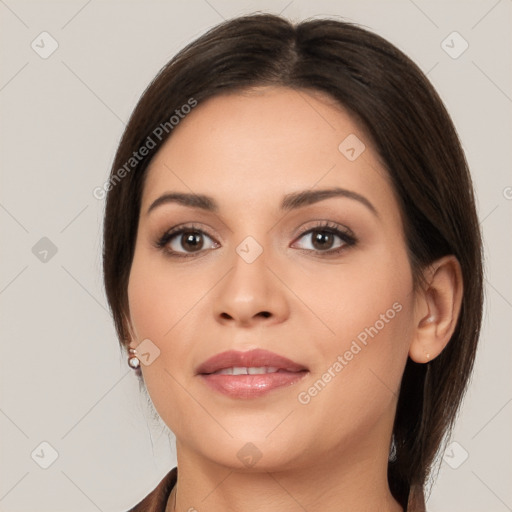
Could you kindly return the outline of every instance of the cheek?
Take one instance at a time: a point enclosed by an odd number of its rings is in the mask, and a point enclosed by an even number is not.
[[[335,437],[340,431],[353,432],[370,426],[382,415],[389,413],[397,396],[414,327],[414,296],[412,292],[412,276],[405,252],[394,251],[361,265],[346,266],[347,272],[340,268],[339,277],[335,282],[318,276],[317,283],[323,283],[322,292],[310,293],[308,299],[312,304],[324,305],[315,311],[335,334],[328,336],[317,335],[315,342],[318,358],[315,374],[311,376],[312,387],[299,390],[305,393],[298,399],[312,415],[322,415],[322,411],[329,410],[329,416],[333,421],[330,428]]]
[[[365,254],[359,253],[335,267],[328,265],[317,265],[311,267],[311,271],[301,272],[301,277],[294,282],[294,290],[307,306],[311,313],[304,312],[316,321],[316,340],[315,344],[323,354],[331,356],[338,351],[349,348],[351,341],[358,339],[363,343],[378,339],[380,344],[390,343],[392,350],[407,345],[407,336],[400,335],[411,326],[413,301],[412,276],[406,252],[398,248],[391,250]]]
[[[158,273],[149,271],[147,267],[144,266],[144,262],[136,258],[132,266],[128,288],[128,296],[131,319],[138,337],[138,342],[146,338],[153,340],[158,339],[167,330],[172,327],[170,314],[173,310],[173,302],[172,295],[165,292],[166,288],[158,277]]]
[[[128,297],[131,317],[139,342],[147,337],[160,346],[165,344],[173,335],[173,330],[198,300],[198,289],[194,282],[194,272],[170,272],[170,267],[162,256],[161,258],[141,250],[135,254],[130,274],[128,289]]]
[[[141,365],[144,384],[158,413],[172,431],[181,431],[180,425],[183,421],[182,412],[188,410],[190,398],[184,391],[183,384],[187,387],[178,369],[189,364],[190,350],[185,340],[194,338],[183,335],[187,312],[198,299],[197,289],[190,281],[190,274],[187,278],[169,274],[169,267],[163,262],[156,261],[155,257],[141,250],[136,251],[132,265],[128,287],[128,296],[131,320],[137,339],[136,344],[147,338],[159,348],[159,354],[150,365]]]

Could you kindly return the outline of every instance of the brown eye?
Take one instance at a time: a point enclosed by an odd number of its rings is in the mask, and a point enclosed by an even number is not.
[[[298,240],[309,240],[309,242],[303,243],[301,249],[326,254],[339,252],[347,246],[351,246],[356,243],[356,239],[350,234],[330,225],[325,225],[310,229],[301,235]]]
[[[220,245],[201,230],[193,227],[183,227],[183,228],[173,230],[163,235],[161,239],[157,242],[157,246],[162,249],[171,256],[191,256],[195,253],[203,252],[209,248],[216,248]],[[210,247],[207,246],[210,242]]]
[[[193,252],[202,249],[203,245],[204,245],[204,241],[203,237],[201,233],[196,231],[189,231],[181,234],[181,236],[178,240],[181,245],[181,247],[185,249]]]
[[[316,250],[327,250],[332,248],[334,241],[335,235],[329,232],[323,231],[314,231],[310,233],[314,236],[312,236],[312,244]]]

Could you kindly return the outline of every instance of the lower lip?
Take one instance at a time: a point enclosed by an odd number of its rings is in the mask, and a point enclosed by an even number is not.
[[[304,371],[298,372],[284,372],[279,372],[254,375],[246,375],[204,374],[200,376],[212,389],[230,397],[240,399],[249,399],[263,396],[274,390],[292,385],[301,380],[308,372]]]

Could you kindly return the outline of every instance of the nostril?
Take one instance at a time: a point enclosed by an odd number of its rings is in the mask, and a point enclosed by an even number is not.
[[[269,312],[267,311],[263,311],[256,314],[255,317],[261,316],[265,318],[268,318],[272,316],[273,315]],[[220,315],[221,318],[231,320],[233,319],[233,316],[225,312],[222,312]]]

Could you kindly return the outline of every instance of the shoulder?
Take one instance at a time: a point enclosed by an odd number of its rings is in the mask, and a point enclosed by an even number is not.
[[[165,510],[168,498],[177,480],[177,469],[176,467],[167,473],[154,490],[149,493],[143,500],[128,511],[129,512],[165,512]]]

